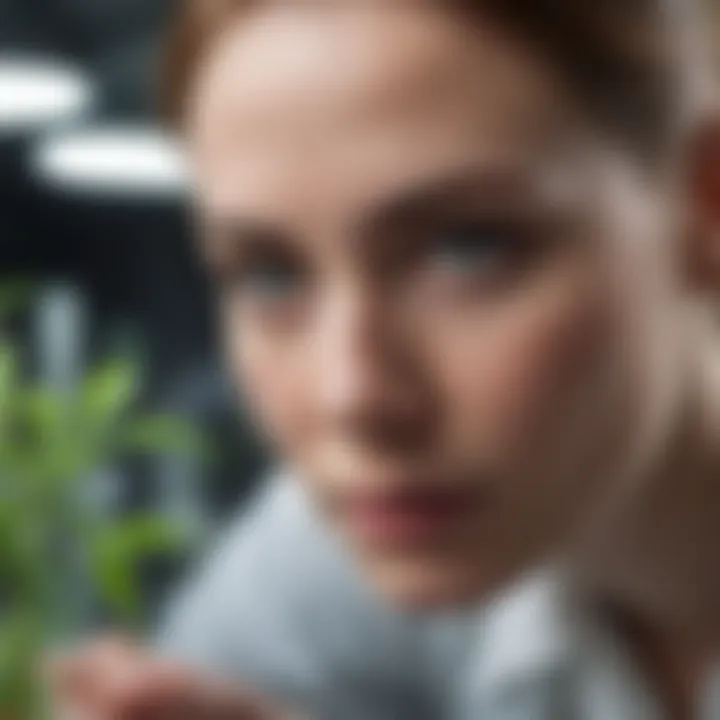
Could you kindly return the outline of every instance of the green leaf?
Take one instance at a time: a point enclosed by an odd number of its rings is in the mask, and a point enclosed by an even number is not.
[[[7,343],[3,343],[0,347],[0,391],[4,397],[7,391],[14,384],[17,374],[17,366],[18,362],[16,349],[11,345]]]
[[[26,489],[28,493],[52,491],[59,486],[75,480],[96,468],[104,453],[96,433],[88,432],[78,420],[68,397],[45,388],[25,387],[16,394],[11,432],[12,436],[5,455],[5,465]]]
[[[78,602],[77,583],[88,583],[88,574],[107,605],[128,623],[142,621],[141,562],[149,557],[178,552],[192,538],[180,528],[147,515],[98,526],[99,519],[84,506],[78,482],[90,477],[93,470],[110,465],[118,458],[133,452],[156,454],[168,452],[204,456],[209,446],[201,433],[179,418],[162,415],[138,416],[134,406],[139,394],[141,377],[137,364],[121,359],[106,363],[89,374],[74,396],[26,382],[21,371],[20,350],[0,335],[0,591],[0,719],[36,720],[41,717],[37,708],[38,693],[34,677],[40,653],[52,637],[76,631],[82,624],[84,605]],[[2,320],[3,289],[0,285],[0,324]]]
[[[24,425],[27,431],[32,433],[36,437],[44,439],[56,437],[66,434],[68,429],[68,404],[65,397],[46,388],[32,387],[25,387],[18,392],[16,413],[20,422]]]
[[[17,353],[13,347],[7,344],[2,344],[0,347],[0,448],[7,442],[7,427],[12,414],[14,395],[16,389],[18,372],[18,360]]]
[[[180,418],[168,415],[148,415],[134,420],[125,427],[119,437],[120,447],[129,452],[147,454],[169,453],[202,458],[206,458],[212,453],[209,441],[201,431],[190,423]]]
[[[36,717],[39,707],[37,703],[39,688],[39,667],[42,657],[42,638],[43,628],[41,618],[29,608],[21,608],[6,615],[0,624],[0,713],[5,717],[16,717],[31,720]]]
[[[87,429],[98,428],[107,429],[129,410],[139,394],[140,384],[140,372],[136,364],[126,359],[115,359],[92,371],[83,384],[81,406]]]
[[[137,516],[104,526],[94,534],[91,550],[91,569],[94,580],[104,601],[127,622],[137,622],[141,613],[141,598],[138,565],[141,560],[154,556],[172,554],[181,550],[187,543],[187,534],[181,527],[150,516]]]

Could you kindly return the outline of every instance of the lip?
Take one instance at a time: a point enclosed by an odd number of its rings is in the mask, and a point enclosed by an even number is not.
[[[473,488],[434,487],[430,488],[415,488],[379,493],[357,494],[350,498],[346,498],[345,511],[351,530],[364,544],[377,548],[401,551],[416,551],[435,546],[478,509],[480,493]]]

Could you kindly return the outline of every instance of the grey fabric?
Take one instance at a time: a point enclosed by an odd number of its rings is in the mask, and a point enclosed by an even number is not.
[[[570,595],[569,585],[558,568],[544,568],[518,582],[479,611],[432,617],[404,615],[373,595],[338,542],[314,515],[296,484],[280,480],[270,485],[243,521],[239,519],[200,573],[193,578],[174,606],[159,642],[165,653],[268,693],[315,720],[662,720],[664,714],[619,639],[604,622]],[[720,720],[720,670],[700,701],[700,720]]]
[[[254,687],[318,718],[337,720],[431,720],[446,717],[450,691],[469,638],[468,619],[451,617],[423,618],[399,613],[370,592],[336,539],[315,517],[300,490],[283,477],[271,483],[244,517],[239,519],[215,549],[207,563],[180,594],[158,639],[163,653]]]
[[[260,689],[319,720],[661,720],[664,715],[621,643],[599,617],[570,598],[569,585],[558,569],[544,568],[518,582],[478,612],[425,618],[401,614],[373,596],[336,540],[313,515],[297,485],[280,480],[269,487],[245,520],[239,520],[176,604],[159,642],[167,653]],[[720,720],[720,670],[700,702],[700,720]]]

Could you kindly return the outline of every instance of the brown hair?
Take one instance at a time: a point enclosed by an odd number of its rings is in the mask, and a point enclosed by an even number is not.
[[[683,97],[690,64],[682,51],[681,37],[686,33],[677,18],[690,14],[687,0],[439,0],[467,12],[495,19],[537,47],[565,77],[574,93],[593,120],[646,159],[656,160],[664,156],[684,108]],[[172,31],[164,68],[161,98],[163,115],[175,125],[182,121],[188,88],[198,65],[216,35],[239,10],[258,5],[263,0],[187,0]]]

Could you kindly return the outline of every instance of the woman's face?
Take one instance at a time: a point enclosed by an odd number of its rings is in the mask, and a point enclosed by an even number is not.
[[[630,154],[617,151],[583,121],[557,76],[527,47],[488,24],[424,4],[338,3],[336,7],[273,6],[239,18],[218,43],[202,71],[193,96],[190,139],[197,169],[204,255],[216,279],[231,366],[261,426],[359,556],[379,587],[402,602],[424,604],[467,600],[488,591],[558,548],[604,504],[662,431],[673,361],[673,276],[660,192],[643,182]]]

